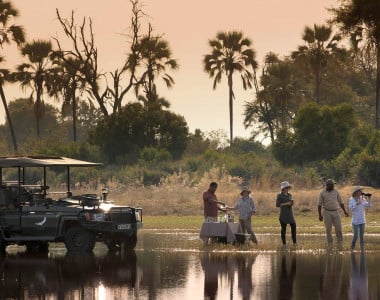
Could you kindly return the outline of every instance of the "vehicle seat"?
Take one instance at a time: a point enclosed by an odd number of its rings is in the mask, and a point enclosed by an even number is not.
[[[12,191],[3,186],[1,186],[0,191],[0,206],[4,207],[4,206],[8,207],[12,202]]]

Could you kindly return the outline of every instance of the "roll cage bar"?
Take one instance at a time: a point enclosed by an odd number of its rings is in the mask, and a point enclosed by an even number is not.
[[[42,155],[38,156],[16,156],[0,157],[0,183],[2,187],[5,183],[3,180],[3,168],[18,168],[18,186],[20,190],[21,185],[25,185],[25,168],[32,167],[43,167],[43,181],[44,193],[46,193],[47,182],[46,181],[46,171],[47,167],[66,166],[67,170],[67,192],[70,192],[70,167],[82,167],[101,166],[102,164],[63,157],[51,156],[44,156]]]

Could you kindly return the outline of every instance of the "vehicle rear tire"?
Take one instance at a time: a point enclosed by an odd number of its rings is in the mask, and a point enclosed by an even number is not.
[[[79,226],[71,226],[67,231],[65,235],[65,239],[64,242],[66,247],[68,251],[77,252],[91,252],[93,249],[95,245],[95,235],[91,232]]]
[[[124,249],[127,250],[131,250],[135,249],[135,248],[137,244],[137,236],[136,232],[130,236],[126,237],[124,241]]]
[[[27,252],[32,253],[47,253],[49,248],[49,246],[48,242],[41,242],[37,241],[35,242],[29,242],[26,244],[26,248]]]

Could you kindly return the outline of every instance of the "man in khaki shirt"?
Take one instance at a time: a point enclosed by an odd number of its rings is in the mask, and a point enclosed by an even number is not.
[[[347,218],[348,214],[345,209],[343,201],[338,191],[334,187],[334,182],[331,178],[326,181],[326,188],[321,191],[319,196],[318,205],[319,220],[324,222],[326,230],[327,242],[331,246],[333,242],[332,233],[332,226],[334,226],[337,240],[337,244],[341,246],[343,240],[341,220],[339,212],[339,205]],[[324,208],[323,215],[322,214],[322,207]]]

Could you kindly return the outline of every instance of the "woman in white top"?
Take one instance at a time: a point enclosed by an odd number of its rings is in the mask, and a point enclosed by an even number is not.
[[[354,235],[351,244],[351,250],[354,250],[357,239],[359,234],[360,247],[361,251],[364,251],[364,233],[366,220],[365,217],[365,209],[371,206],[371,194],[362,193],[363,188],[359,186],[355,186],[353,190],[352,196],[349,200],[349,208],[352,212],[352,223]]]
[[[253,213],[256,213],[256,208],[255,204],[253,200],[249,195],[251,192],[248,188],[243,188],[240,194],[241,196],[234,207],[229,207],[226,209],[234,209],[239,211],[239,222],[241,226],[242,232],[244,233],[246,232],[251,235],[250,238],[251,241],[256,244],[258,243],[255,233],[253,231],[251,221],[251,217]]]

